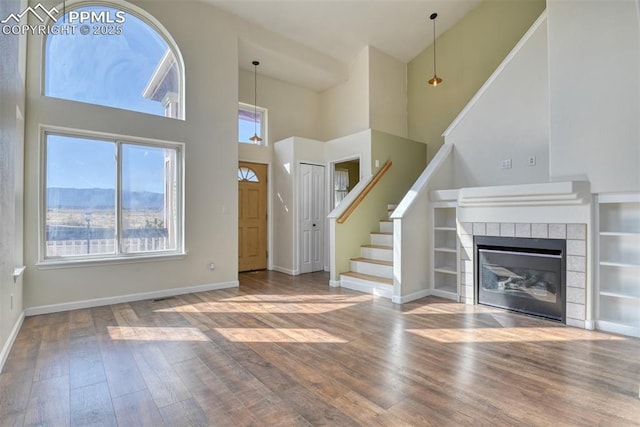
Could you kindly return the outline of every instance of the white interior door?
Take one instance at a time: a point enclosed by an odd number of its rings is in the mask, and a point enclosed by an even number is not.
[[[300,168],[299,180],[300,222],[300,243],[299,248],[300,272],[305,273],[324,270],[324,226],[325,222],[324,205],[325,167],[301,163]]]

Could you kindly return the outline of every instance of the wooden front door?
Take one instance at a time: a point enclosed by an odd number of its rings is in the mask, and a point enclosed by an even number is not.
[[[244,162],[239,162],[238,174],[239,202],[239,240],[238,244],[239,252],[239,272],[267,269],[267,165]]]

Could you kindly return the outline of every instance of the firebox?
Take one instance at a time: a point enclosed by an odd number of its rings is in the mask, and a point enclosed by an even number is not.
[[[476,260],[477,303],[497,307],[565,322],[565,313],[566,241],[557,239],[542,239],[522,238],[475,236],[474,241]]]

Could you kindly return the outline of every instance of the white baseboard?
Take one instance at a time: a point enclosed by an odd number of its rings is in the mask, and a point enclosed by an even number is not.
[[[208,284],[195,286],[132,294],[110,297],[87,300],[77,301],[66,303],[48,305],[26,308],[24,314],[27,316],[45,314],[109,305],[149,299],[169,297],[191,293],[225,289],[239,287],[239,281],[222,282],[213,284]]]
[[[0,373],[2,373],[3,368],[10,351],[16,339],[24,320],[25,316],[25,312],[23,311],[18,318],[9,336],[4,344],[0,353]]]
[[[343,279],[339,282],[341,287],[344,288],[372,295],[389,299],[392,299],[392,287],[383,285],[379,286],[373,285],[370,282],[358,279],[348,278],[350,279]]]
[[[272,268],[273,271],[275,271],[286,274],[296,276],[294,275],[298,275],[301,273],[297,270],[294,270],[274,265]]]
[[[590,330],[595,330],[596,328],[595,321],[591,320],[586,320],[585,323],[585,329]]]
[[[396,304],[402,304],[423,298],[431,295],[431,289],[425,289],[407,295],[401,296],[392,296],[392,302]]]
[[[329,286],[334,288],[341,287],[341,284],[340,280],[330,280],[329,282]]]

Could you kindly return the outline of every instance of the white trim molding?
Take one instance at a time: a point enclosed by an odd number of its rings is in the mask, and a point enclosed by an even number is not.
[[[299,270],[290,269],[274,265],[273,265],[271,269],[273,271],[274,271],[290,275],[295,276],[300,274]]]
[[[582,205],[591,203],[590,183],[586,181],[569,181],[565,182],[556,182],[515,185],[463,188],[458,191],[458,207],[466,207],[523,206],[548,206],[571,205]]]
[[[5,363],[16,339],[19,332],[23,323],[25,316],[25,312],[23,311],[18,318],[15,324],[0,353],[0,373],[2,373]]]
[[[163,298],[193,293],[233,288],[239,288],[239,281],[235,281],[223,282],[211,284],[207,284],[195,286],[132,294],[118,296],[77,301],[65,303],[32,307],[25,309],[24,315],[30,316],[60,312],[122,303],[159,298]]]
[[[424,289],[407,295],[401,296],[392,296],[392,302],[396,304],[402,304],[417,300],[428,296],[432,294],[433,289]]]

